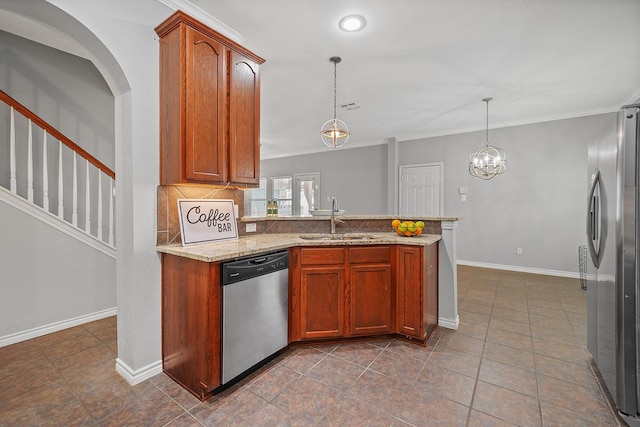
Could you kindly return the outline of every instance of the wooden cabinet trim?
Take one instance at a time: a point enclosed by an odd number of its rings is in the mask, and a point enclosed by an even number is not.
[[[300,249],[300,265],[321,265],[344,264],[346,260],[345,251],[345,247],[305,247]]]
[[[348,247],[348,259],[350,264],[367,263],[390,263],[390,246],[379,246],[368,246]]]

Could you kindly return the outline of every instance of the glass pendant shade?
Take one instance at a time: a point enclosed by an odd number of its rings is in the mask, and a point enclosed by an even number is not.
[[[334,65],[334,90],[333,94],[334,98],[334,105],[333,103],[334,112],[333,119],[328,120],[321,128],[321,137],[324,144],[331,148],[336,148],[340,147],[346,143],[350,134],[348,127],[342,120],[337,119],[337,106],[336,95],[337,91],[336,76],[336,64],[341,62],[341,57],[331,57],[330,60]]]
[[[342,121],[338,119],[331,119],[326,122],[323,126],[321,132],[321,137],[324,143],[329,147],[333,148],[337,148],[345,144],[349,137],[349,131],[347,125]]]
[[[494,98],[485,98],[481,101],[486,102],[487,106],[486,137],[486,145],[479,148],[469,156],[469,173],[474,176],[484,180],[490,179],[506,171],[506,153],[502,150],[489,144],[488,133],[488,103]]]

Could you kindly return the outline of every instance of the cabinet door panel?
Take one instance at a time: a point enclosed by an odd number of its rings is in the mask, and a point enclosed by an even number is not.
[[[365,265],[351,266],[350,273],[351,307],[350,330],[352,335],[363,334],[386,333],[391,332],[391,268],[389,264],[381,265]]]
[[[260,104],[259,69],[257,64],[238,52],[232,51],[231,56],[230,97],[230,133],[230,181],[236,183],[259,184],[259,163],[260,155],[259,150]]]
[[[396,264],[396,304],[397,332],[403,334],[422,339],[423,337],[423,326],[422,328],[423,317],[424,295],[422,291],[423,281],[423,270],[422,251],[420,247],[404,247],[402,246],[398,248]]]
[[[344,335],[345,280],[344,267],[309,267],[301,269],[301,334],[302,338],[338,337]]]
[[[225,96],[224,89],[226,85],[226,52],[223,45],[187,26],[186,59],[186,90],[185,145],[185,177],[188,181],[211,182],[226,182],[227,174],[225,168],[226,146],[225,139],[224,102]]]
[[[196,395],[202,399],[209,392],[220,385],[221,376],[220,369],[220,289],[219,278],[220,272],[218,263],[208,263],[163,253],[162,262],[162,343],[163,367],[165,372]]]

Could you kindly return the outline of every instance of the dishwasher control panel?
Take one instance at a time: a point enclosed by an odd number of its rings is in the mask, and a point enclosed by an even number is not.
[[[288,268],[289,257],[287,251],[283,251],[273,253],[257,255],[224,263],[222,265],[222,284],[223,286],[274,272]]]

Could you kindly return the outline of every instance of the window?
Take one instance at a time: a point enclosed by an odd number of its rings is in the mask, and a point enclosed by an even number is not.
[[[278,216],[308,216],[310,210],[319,209],[320,197],[320,173],[305,173],[292,176],[282,176],[265,178],[261,178],[259,188],[249,190],[245,192],[245,209],[244,213],[246,216],[263,217],[267,215],[267,201],[275,198],[278,202]]]
[[[292,177],[288,176],[284,177],[275,177],[271,178],[271,190],[272,198],[277,200],[278,204],[278,216],[292,216],[293,197],[292,199],[293,192],[292,189]]]

